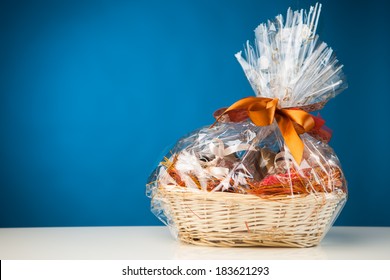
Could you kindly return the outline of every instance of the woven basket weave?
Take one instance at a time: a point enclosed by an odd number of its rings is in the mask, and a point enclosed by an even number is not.
[[[273,196],[268,199],[258,197],[254,195],[223,192],[206,192],[196,191],[182,187],[169,185],[159,187],[158,194],[164,202],[166,214],[170,215],[178,232],[179,239],[185,242],[198,245],[229,247],[265,246],[272,247],[309,247],[317,245],[326,233],[346,201],[346,193],[337,194],[333,193],[312,194],[292,197],[286,196]]]

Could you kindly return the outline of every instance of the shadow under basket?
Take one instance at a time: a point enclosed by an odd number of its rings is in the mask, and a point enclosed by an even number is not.
[[[255,246],[278,247],[309,247],[318,245],[331,226],[346,202],[347,195],[343,192],[322,193],[288,196],[271,196],[266,198],[253,195],[223,192],[205,192],[172,185],[160,185],[158,189],[158,199],[163,202],[165,213],[171,218],[179,239],[184,242],[198,245],[228,247],[251,247]]]

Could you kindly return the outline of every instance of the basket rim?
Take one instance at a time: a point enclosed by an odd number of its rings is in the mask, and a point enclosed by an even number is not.
[[[322,200],[324,199],[328,200],[337,199],[343,199],[347,197],[347,193],[342,191],[338,192],[340,193],[334,192],[329,193],[323,192],[311,193],[305,194],[285,195],[281,195],[259,196],[252,194],[237,193],[229,192],[212,191],[210,192],[197,189],[189,188],[171,184],[159,184],[158,189],[163,192],[168,192],[175,193],[183,195],[197,197],[204,199],[210,198],[215,199],[243,200],[253,200],[272,201],[291,200],[303,198],[310,198]]]

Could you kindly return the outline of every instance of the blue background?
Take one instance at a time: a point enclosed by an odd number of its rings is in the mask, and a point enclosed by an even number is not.
[[[212,122],[212,111],[253,93],[240,66],[233,55],[242,48],[247,39],[253,40],[253,30],[260,23],[286,12],[287,8],[307,8],[315,1],[156,1],[2,1],[0,10],[0,227],[132,225],[157,225],[161,223],[149,212],[150,201],[145,195],[145,184],[148,176],[169,146],[185,133]],[[324,1],[319,30],[320,38],[333,47],[344,66],[350,87],[327,105],[322,114],[334,133],[331,144],[339,156],[349,183],[349,200],[336,224],[362,226],[390,226],[389,132],[390,72],[388,4],[384,1]]]

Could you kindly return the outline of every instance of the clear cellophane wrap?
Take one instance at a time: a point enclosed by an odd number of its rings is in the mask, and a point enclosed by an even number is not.
[[[206,222],[205,217],[223,215],[227,213],[209,209],[207,214],[181,203],[178,211],[174,205],[175,195],[168,199],[167,192],[174,190],[180,194],[185,193],[185,198],[177,196],[178,200],[190,199],[192,193],[198,197],[203,194],[207,197],[219,193],[229,194],[226,205],[233,194],[259,198],[259,205],[264,201],[287,201],[299,206],[300,200],[311,196],[317,202],[326,197],[333,197],[337,198],[321,234],[323,235],[333,222],[346,200],[347,186],[339,161],[333,150],[327,143],[330,139],[331,133],[320,116],[312,117],[313,121],[309,131],[296,130],[303,144],[302,157],[298,159],[291,154],[292,146],[286,145],[286,138],[276,117],[269,125],[256,125],[249,116],[250,108],[227,111],[223,108],[215,113],[218,122],[199,129],[180,139],[162,160],[150,177],[147,186],[147,194],[151,199],[152,212],[169,227],[174,235],[180,237],[182,230],[203,231],[210,234],[218,230],[211,226],[207,228],[192,229],[176,216],[175,211],[186,212],[186,219],[198,219],[202,223]],[[277,108],[299,110],[307,112],[321,109],[329,99],[333,97],[346,87],[342,69],[333,53],[332,49],[318,39],[316,32],[321,5],[318,4],[307,12],[302,10],[294,12],[288,9],[286,19],[280,15],[274,20],[256,27],[254,47],[247,43],[244,58],[240,52],[236,55],[257,97],[277,100]],[[256,222],[249,222],[243,217],[242,225],[237,226],[243,234],[256,233]],[[204,237],[181,238],[193,244]],[[258,238],[265,240],[263,229],[258,228]],[[276,230],[283,226],[272,221],[270,226]],[[281,244],[269,242],[264,246],[278,246]],[[222,230],[226,236],[230,234],[225,225]],[[287,235],[287,230],[283,228],[283,234]],[[217,242],[208,242],[214,246]],[[308,243],[301,246],[312,246]],[[287,242],[286,246],[294,246]]]

